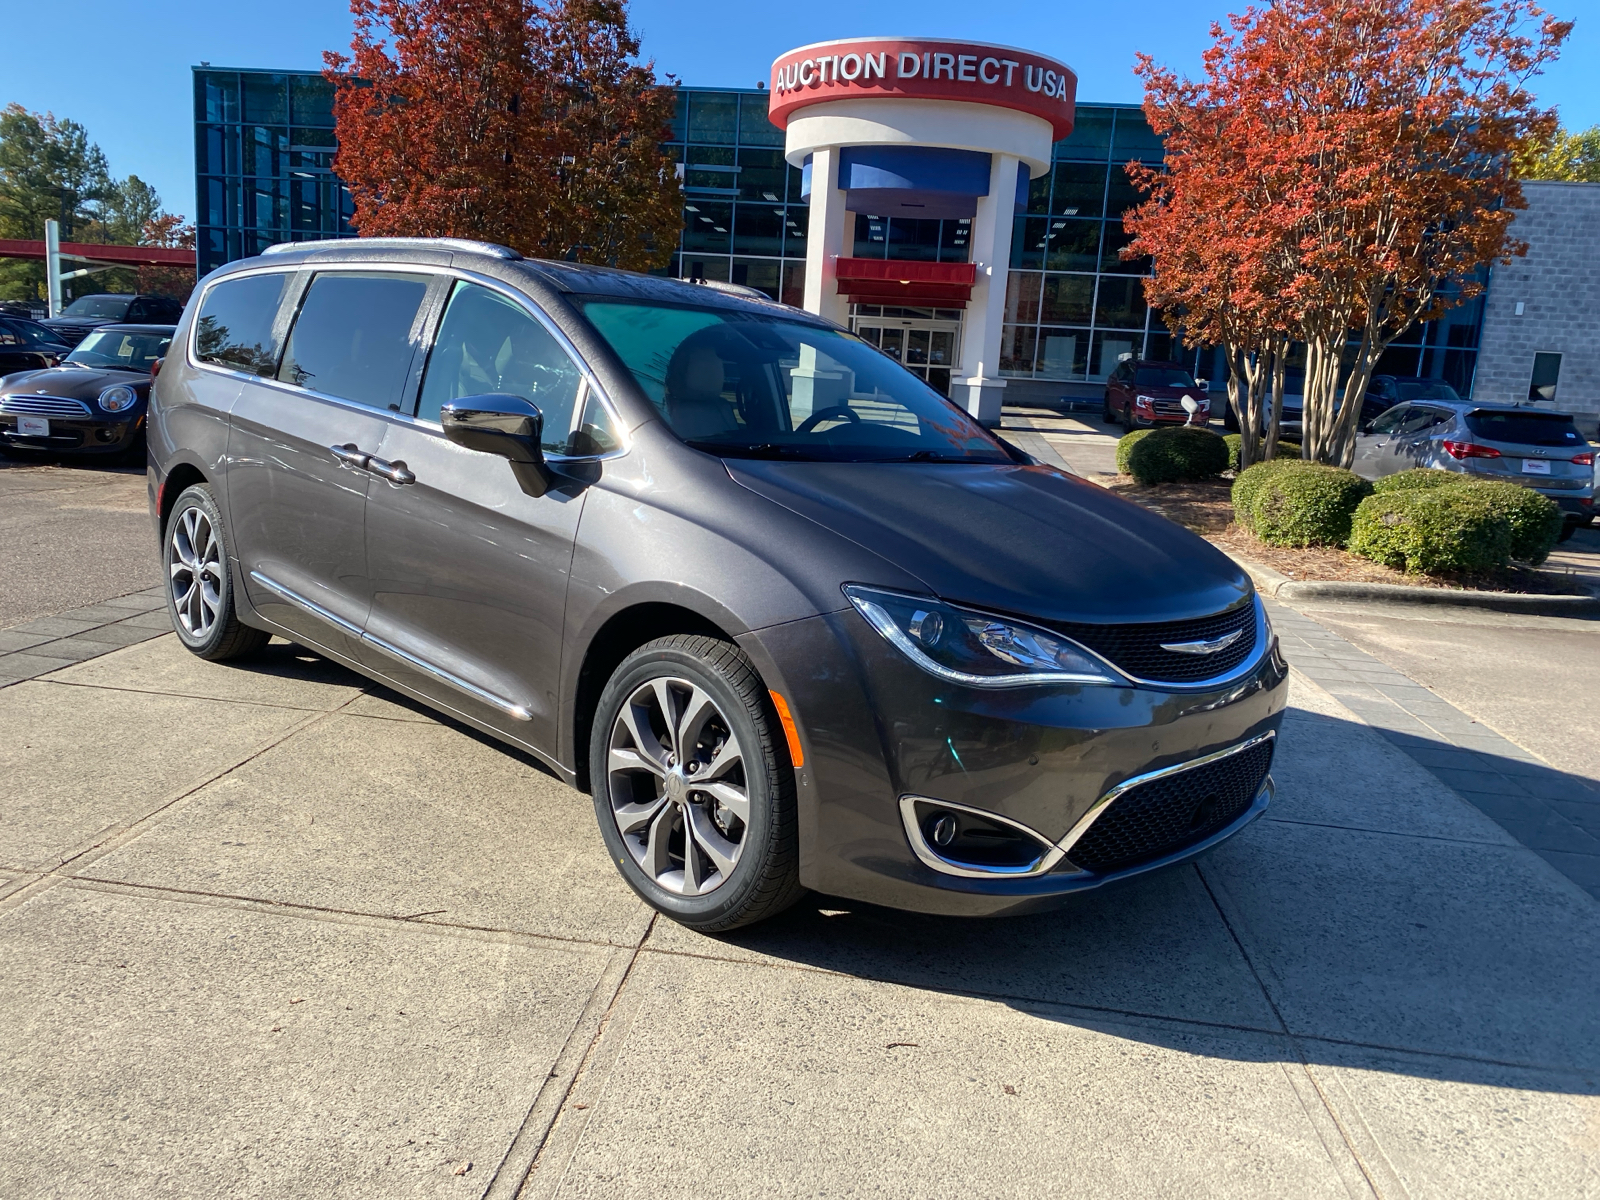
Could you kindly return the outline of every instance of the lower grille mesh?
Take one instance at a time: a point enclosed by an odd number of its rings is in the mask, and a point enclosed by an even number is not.
[[[1071,862],[1081,868],[1099,874],[1125,869],[1177,852],[1226,828],[1247,811],[1264,782],[1271,764],[1274,738],[1243,751],[1134,787],[1115,799],[1067,854]]]

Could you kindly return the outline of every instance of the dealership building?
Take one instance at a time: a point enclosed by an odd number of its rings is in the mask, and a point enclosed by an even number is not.
[[[667,152],[679,165],[685,198],[683,232],[666,274],[745,285],[844,322],[940,390],[985,416],[1007,402],[1094,395],[1122,356],[1186,360],[1220,387],[1223,369],[1212,353],[1179,348],[1142,297],[1146,260],[1124,260],[1123,212],[1139,200],[1124,168],[1129,162],[1159,163],[1163,149],[1136,105],[1076,104],[1070,69],[1044,56],[1002,47],[921,39],[854,39],[794,50],[774,62],[765,85],[747,90],[680,87]],[[330,86],[317,74],[202,66],[194,69],[198,265],[201,273],[277,242],[353,235],[351,197],[331,169],[336,146]],[[1576,411],[1600,410],[1596,397],[1574,395],[1560,371],[1562,351],[1518,313],[1515,337],[1485,328],[1485,310],[1498,311],[1500,290],[1492,280],[1489,293],[1407,333],[1384,357],[1379,372],[1441,378],[1471,396],[1485,341],[1497,347],[1491,403],[1539,396]],[[1592,346],[1593,334],[1574,328],[1571,335]],[[1533,388],[1536,352],[1543,389]]]

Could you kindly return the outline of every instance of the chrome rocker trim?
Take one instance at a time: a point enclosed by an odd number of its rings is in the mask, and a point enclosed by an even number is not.
[[[916,794],[903,795],[898,802],[903,823],[912,851],[923,864],[940,873],[963,878],[995,880],[1035,878],[1049,873],[1065,861],[1070,870],[1062,873],[1063,880],[1083,880],[1082,886],[1091,886],[1146,871],[1191,857],[1220,842],[1261,814],[1276,793],[1270,774],[1263,782],[1250,808],[1230,825],[1207,838],[1157,860],[1120,871],[1099,875],[1074,867],[1067,858],[1070,851],[1117,798],[1138,786],[1211,763],[1274,739],[1277,732],[1270,731],[1227,748],[1179,764],[1146,772],[1123,781],[1100,797],[1059,842],[1053,843],[1029,826],[987,810]],[[1009,827],[1035,840],[1041,847],[1041,856],[1030,865],[1019,867],[989,867],[945,858],[926,842],[914,808],[918,802],[958,812],[966,812]]]
[[[249,578],[274,594],[379,651],[421,671],[447,685],[482,702],[489,704],[519,721],[532,721],[532,715],[526,707],[501,697],[367,632],[315,602],[280,584],[258,571],[252,570]]]

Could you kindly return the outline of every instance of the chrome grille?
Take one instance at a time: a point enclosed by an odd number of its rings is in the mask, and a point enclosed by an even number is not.
[[[1228,674],[1253,656],[1257,648],[1257,627],[1255,602],[1250,599],[1224,612],[1194,620],[1141,624],[1095,625],[1052,621],[1051,626],[1101,655],[1133,678],[1158,683],[1196,684]],[[1162,644],[1212,640],[1238,633],[1236,640],[1215,653],[1199,654],[1176,652],[1165,649]]]
[[[0,395],[0,413],[48,416],[74,418],[93,414],[89,404],[81,400],[49,396]]]

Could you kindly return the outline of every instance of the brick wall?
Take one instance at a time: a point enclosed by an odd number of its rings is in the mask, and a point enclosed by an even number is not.
[[[1562,355],[1555,407],[1573,413],[1586,434],[1594,436],[1600,412],[1600,184],[1536,182],[1523,184],[1528,207],[1517,215],[1512,228],[1513,236],[1530,244],[1527,256],[1492,269],[1472,398],[1485,403],[1526,402],[1536,352],[1554,352]]]

